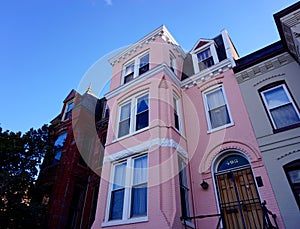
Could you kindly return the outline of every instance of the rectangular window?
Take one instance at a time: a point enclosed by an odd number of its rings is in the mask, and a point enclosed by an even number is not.
[[[123,75],[123,83],[125,84],[129,82],[135,78],[141,75],[149,70],[149,53],[147,53],[142,55],[141,55],[134,58],[134,60],[124,66]]]
[[[74,103],[72,100],[71,102],[69,102],[66,106],[66,107],[63,120],[66,120],[70,118],[72,111]]]
[[[176,66],[175,57],[174,56],[170,54],[170,67],[171,69],[175,74],[176,70]]]
[[[184,160],[179,156],[178,155],[179,173],[180,189],[181,203],[182,217],[188,217],[190,216],[189,197],[189,191],[187,177],[186,168],[186,164]]]
[[[130,101],[120,107],[119,125],[118,128],[118,137],[121,137],[142,129],[143,129],[149,126],[149,105],[148,94],[147,94],[140,96],[131,98]]]
[[[261,92],[262,97],[269,116],[272,122],[273,128],[278,129],[300,123],[300,119],[299,112],[296,107],[285,85],[283,84],[266,90]]]
[[[214,63],[213,56],[212,57],[211,53],[210,49],[207,49],[198,53],[197,54],[199,69],[200,71],[210,67],[215,64]]]
[[[294,196],[300,210],[300,160],[296,160],[294,161],[293,161],[284,166],[284,169],[289,182],[291,188],[293,192]]]
[[[208,123],[209,130],[224,126],[226,126],[233,123],[231,118],[226,98],[223,87],[222,86],[214,89],[208,92],[204,93],[204,97],[206,112]]]
[[[67,136],[67,132],[63,132],[65,133],[60,134],[56,140],[54,144],[54,151],[55,155],[54,159],[58,161],[59,161],[61,157],[64,144]]]
[[[101,116],[102,119],[110,117],[109,116],[109,110],[108,106],[107,101],[103,101],[103,105],[102,109],[103,107],[102,114],[102,118]]]
[[[114,167],[114,176],[113,185],[111,193],[110,211],[109,220],[123,219],[123,208],[124,202],[125,188],[126,168],[127,164],[128,163],[124,162],[120,164],[119,164]]]
[[[126,135],[129,134],[130,129],[130,125],[131,109],[131,103],[124,104],[126,105],[121,106],[120,116],[119,127],[119,131],[118,136],[121,137]]]
[[[148,196],[148,157],[146,154],[141,156],[128,158],[121,163],[114,165],[113,170],[113,182],[111,190],[110,199],[110,204],[109,215],[108,220],[128,220],[132,218],[147,216]]]
[[[174,115],[174,123],[175,127],[179,132],[180,130],[180,125],[179,110],[179,101],[178,97],[174,95],[173,97],[173,101]]]

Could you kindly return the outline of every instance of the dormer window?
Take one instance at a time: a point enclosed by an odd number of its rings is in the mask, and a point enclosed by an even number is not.
[[[212,56],[210,48],[205,50],[198,53],[197,52],[197,56],[199,68],[200,71],[210,67],[215,64],[214,63],[213,56]]]
[[[192,50],[191,52],[193,61],[194,71],[196,73],[200,72],[214,65],[218,64],[220,60],[219,59],[217,51],[218,47],[218,46],[215,40],[208,40],[200,39],[196,44]]]
[[[74,103],[73,101],[69,101],[71,102],[67,103],[65,110],[64,116],[63,117],[63,121],[64,121],[70,118],[72,111]]]
[[[129,82],[135,78],[141,75],[149,70],[149,53],[145,53],[143,54],[138,56],[124,66],[123,73],[123,83],[125,84]]]

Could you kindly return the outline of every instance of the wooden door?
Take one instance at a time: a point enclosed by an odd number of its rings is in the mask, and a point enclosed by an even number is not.
[[[216,179],[218,190],[220,206],[224,227],[227,229],[256,229],[263,228],[263,217],[261,205],[260,200],[252,172],[250,167],[241,169],[223,172],[216,174]]]

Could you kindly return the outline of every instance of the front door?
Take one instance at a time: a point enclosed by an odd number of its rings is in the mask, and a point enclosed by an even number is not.
[[[263,228],[263,215],[260,200],[254,179],[250,166],[244,165],[242,167],[234,166],[230,169],[225,171],[218,171],[215,175],[218,191],[220,208],[222,216],[224,227],[227,229],[255,229]]]

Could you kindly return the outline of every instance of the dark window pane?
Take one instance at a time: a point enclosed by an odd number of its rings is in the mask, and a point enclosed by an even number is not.
[[[132,194],[131,213],[131,217],[147,215],[147,187],[134,187],[136,188],[132,188]]]
[[[109,220],[123,219],[122,218],[123,212],[124,194],[124,189],[120,189],[120,190],[113,191],[111,195],[111,200],[110,213]]]
[[[139,130],[144,128],[148,126],[149,124],[149,116],[148,112],[149,114],[148,110],[145,111],[139,114],[137,114],[136,119],[136,130]]]
[[[271,109],[270,111],[274,121],[277,128],[280,128],[292,125],[300,122],[300,120],[292,104],[291,103],[286,105],[278,107],[279,108]]]
[[[149,63],[139,68],[139,75],[140,75],[148,71],[149,69]]]
[[[134,73],[135,72],[133,72],[129,74],[124,77],[124,84],[129,82],[133,79]]]
[[[176,129],[179,130],[179,118],[176,112],[174,112],[175,126]]]
[[[122,137],[123,136],[129,134],[130,124],[130,119],[126,119],[122,121],[120,121],[119,126],[119,128],[118,137]]]
[[[223,106],[216,109],[210,110],[209,112],[211,123],[211,127],[213,128],[217,128],[217,127],[225,125],[230,123],[230,119],[228,111],[226,105]]]

